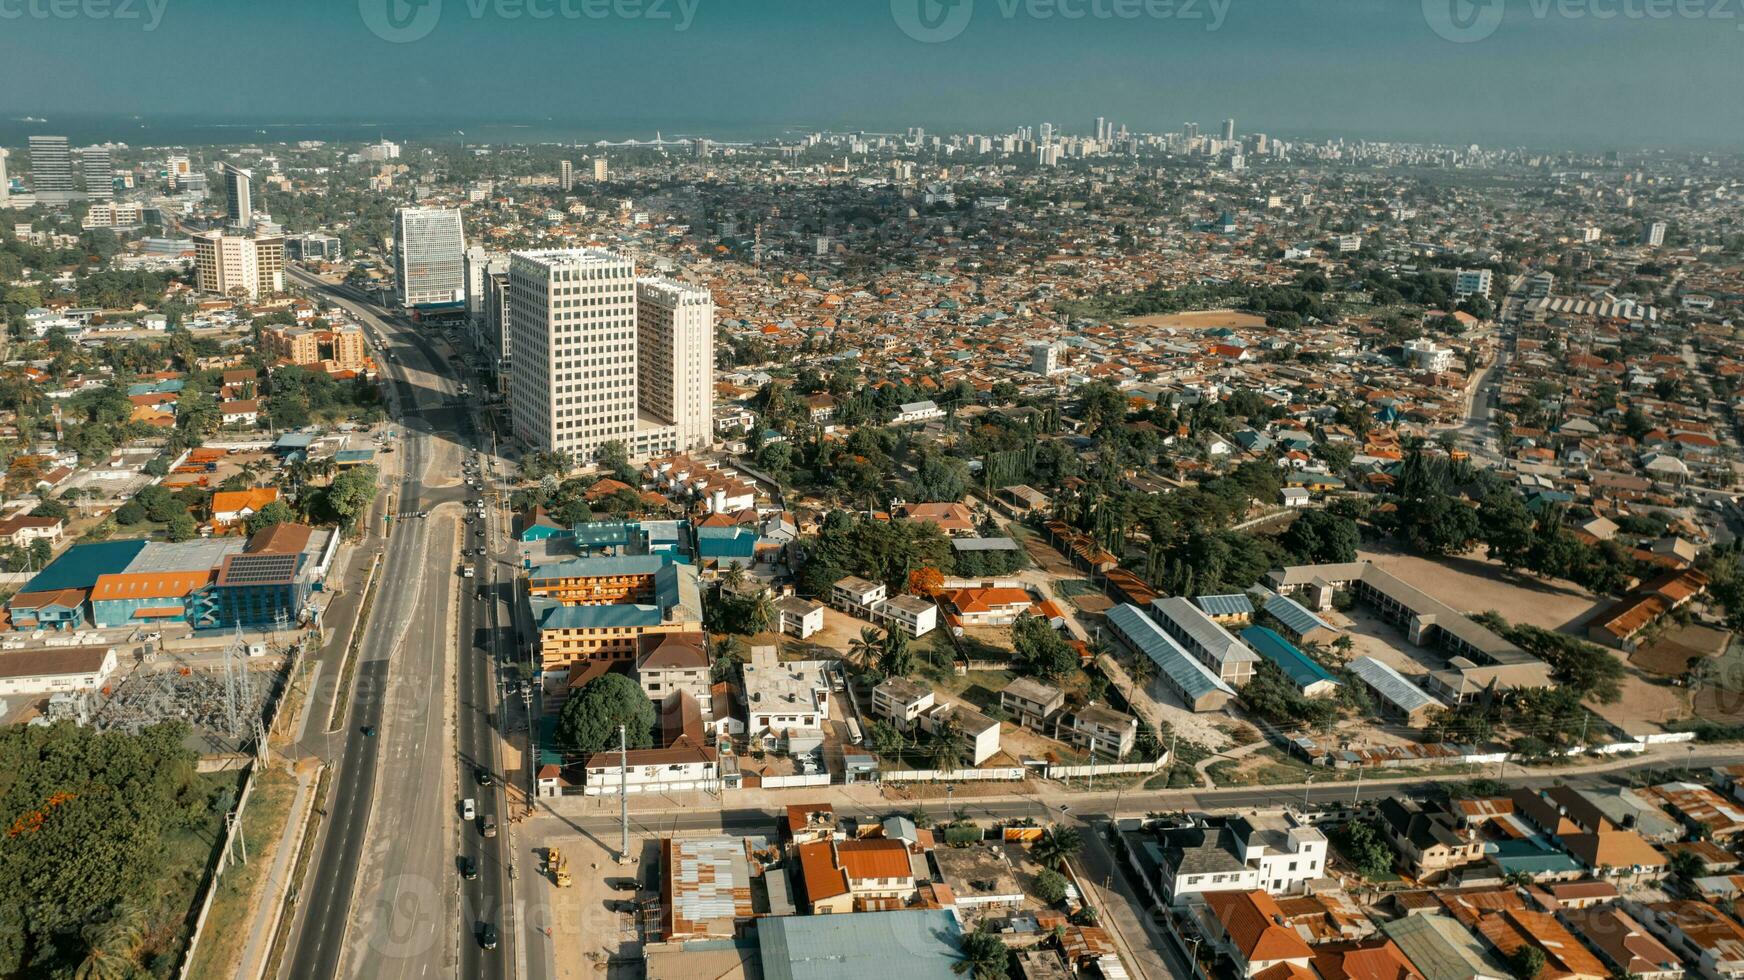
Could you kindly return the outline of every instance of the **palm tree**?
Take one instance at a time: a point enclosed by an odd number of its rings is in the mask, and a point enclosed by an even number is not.
[[[768,591],[764,590],[755,597],[747,614],[747,624],[753,633],[764,633],[773,627],[777,620],[778,612],[773,599]]]
[[[888,676],[903,677],[912,671],[914,658],[910,648],[908,635],[898,629],[891,629],[886,632],[883,640],[879,663],[880,670]]]
[[[984,920],[976,930],[962,935],[961,944],[963,959],[952,966],[954,973],[971,976],[971,980],[1003,980],[1007,975],[1009,951],[998,935],[993,932],[990,922]]]
[[[935,732],[931,743],[928,748],[928,758],[934,769],[943,772],[951,772],[959,769],[968,751],[968,739],[962,727],[952,718],[944,722]]]
[[[871,627],[862,627],[859,636],[850,640],[849,653],[851,658],[857,658],[862,665],[870,665],[872,656],[880,647],[880,636],[878,631]]]
[[[736,592],[744,582],[745,574],[742,564],[734,559],[721,576],[721,583],[723,588],[731,592]]]
[[[1044,830],[1042,836],[1031,845],[1031,854],[1034,859],[1045,867],[1054,867],[1078,853],[1083,847],[1082,837],[1075,828],[1055,825]]]
[[[737,636],[727,636],[717,643],[715,653],[716,658],[711,670],[711,679],[715,681],[727,680],[734,674],[738,665],[744,663],[746,643]]]
[[[1128,668],[1128,673],[1135,687],[1142,690],[1148,690],[1150,682],[1156,677],[1156,664],[1147,654],[1140,652],[1135,655]]]
[[[146,927],[143,915],[138,908],[128,906],[117,910],[112,918],[92,925],[84,932],[88,950],[85,959],[74,969],[74,980],[130,980],[147,975],[137,962],[137,955],[146,938]]]

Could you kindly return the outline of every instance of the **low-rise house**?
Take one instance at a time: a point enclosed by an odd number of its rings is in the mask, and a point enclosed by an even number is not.
[[[1134,747],[1138,730],[1137,718],[1104,706],[1089,705],[1072,712],[1057,724],[1056,738],[1097,757],[1124,758]]]
[[[271,486],[238,491],[222,491],[214,494],[211,501],[213,525],[222,528],[227,528],[243,522],[269,504],[279,500],[279,491]]]
[[[1454,870],[1484,860],[1484,845],[1475,833],[1461,828],[1456,817],[1447,811],[1427,808],[1417,800],[1392,795],[1382,800],[1377,810],[1381,831],[1400,856],[1401,862],[1415,879],[1426,882],[1438,881]]]
[[[880,604],[877,610],[877,619],[887,627],[900,630],[911,638],[917,638],[930,632],[937,627],[938,608],[934,603],[912,595],[898,595]]]
[[[874,689],[872,699],[872,714],[887,720],[900,731],[907,732],[915,727],[922,715],[935,706],[935,695],[930,687],[902,677],[892,677],[885,680]]]
[[[903,908],[913,898],[916,888],[915,876],[908,847],[899,841],[878,839],[858,840],[837,840],[832,838],[799,844],[796,849],[805,904],[812,915],[841,914],[860,911],[885,911]]]
[[[881,583],[874,583],[851,575],[836,582],[832,588],[831,604],[846,613],[868,619],[874,618],[874,607],[888,599],[888,588]]]
[[[678,633],[674,634],[651,634],[639,638],[636,668],[638,681],[650,700],[659,705],[671,694],[682,691],[695,700],[704,714],[712,713],[711,677],[706,635],[699,633]]]
[[[1277,895],[1300,893],[1311,883],[1326,876],[1328,846],[1325,834],[1292,813],[1251,813],[1229,818],[1212,818],[1189,826],[1153,829],[1127,834],[1128,857],[1158,905],[1182,906],[1193,895],[1234,890],[1261,890]]]
[[[1137,606],[1124,604],[1109,610],[1107,621],[1114,633],[1140,656],[1147,656],[1157,667],[1155,683],[1170,692],[1190,710],[1197,712],[1221,711],[1235,695],[1235,691],[1207,666],[1192,655]]]
[[[1353,659],[1349,665],[1350,672],[1360,681],[1384,716],[1413,728],[1426,727],[1436,711],[1447,707],[1389,665],[1375,658],[1364,656]]]
[[[824,724],[829,720],[831,677],[837,668],[833,661],[802,661],[780,662],[774,647],[758,647],[753,650],[751,661],[741,668],[747,715],[747,734],[755,744],[782,748],[794,755],[806,754],[822,746]]]
[[[1313,947],[1313,968],[1320,980],[1422,980],[1422,975],[1393,941],[1384,937],[1365,941],[1328,943]]]
[[[1278,976],[1313,977],[1308,969],[1313,960],[1313,951],[1296,932],[1281,924],[1282,914],[1271,896],[1262,891],[1228,891],[1205,895],[1206,907],[1200,917],[1202,930],[1210,943],[1229,957],[1236,976],[1250,978],[1265,975],[1271,978],[1273,968],[1296,967],[1301,973],[1285,972]]]
[[[1336,695],[1340,684],[1330,672],[1275,631],[1263,626],[1250,626],[1240,632],[1241,639],[1262,657],[1277,666],[1306,698],[1330,697]]]
[[[949,590],[940,594],[941,601],[950,608],[953,620],[965,627],[980,627],[1010,625],[1037,603],[1026,589],[995,587],[991,588],[969,588]]]
[[[904,520],[932,524],[949,537],[974,537],[977,532],[973,513],[966,505],[956,502],[943,503],[921,503],[905,504],[895,509],[895,517]]]
[[[1020,677],[1013,680],[1001,693],[1001,707],[1010,717],[1013,722],[1033,730],[1043,731],[1064,707],[1065,699],[1064,694],[1056,688],[1028,677]]]
[[[1698,972],[1711,980],[1734,980],[1744,976],[1744,927],[1706,902],[1683,899],[1649,903],[1628,902],[1624,906],[1636,920],[1643,924],[1670,948],[1697,965]]]
[[[26,514],[19,514],[0,521],[0,542],[21,549],[28,548],[34,540],[46,540],[52,548],[57,548],[63,543],[65,526],[62,518],[33,516]]]
[[[1646,928],[1621,908],[1612,905],[1564,911],[1561,917],[1574,933],[1596,951],[1616,975],[1633,977],[1639,980],[1681,980],[1686,974],[1679,956],[1652,936]]]
[[[782,598],[776,602],[780,632],[786,635],[803,640],[821,631],[825,624],[824,606],[792,596]]]
[[[1652,792],[1664,803],[1667,810],[1675,815],[1693,830],[1716,839],[1730,838],[1744,831],[1744,802],[1724,797],[1705,786],[1691,783],[1669,783],[1653,787]]]

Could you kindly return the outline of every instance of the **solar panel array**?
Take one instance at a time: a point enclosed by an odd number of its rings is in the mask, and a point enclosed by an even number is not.
[[[237,586],[280,584],[290,581],[294,576],[300,555],[295,553],[285,554],[246,554],[233,556],[227,560],[219,578],[220,585]]]

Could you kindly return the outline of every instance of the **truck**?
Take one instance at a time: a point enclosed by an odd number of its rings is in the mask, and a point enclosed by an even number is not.
[[[461,572],[462,576],[468,579],[475,578],[476,574],[474,566],[470,565],[464,565]]]
[[[553,847],[548,849],[547,863],[555,884],[559,887],[569,887],[572,882],[566,859],[558,848]]]

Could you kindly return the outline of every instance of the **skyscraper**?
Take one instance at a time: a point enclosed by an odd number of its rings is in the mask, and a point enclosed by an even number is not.
[[[1038,144],[1045,147],[1053,141],[1053,125],[1045,122],[1040,125],[1039,131]]]
[[[395,212],[394,255],[398,302],[405,308],[416,310],[463,310],[466,298],[465,247],[461,213],[454,209],[428,208],[401,208]]]
[[[220,163],[220,170],[224,180],[227,197],[226,220],[227,227],[246,230],[253,226],[252,194],[252,173],[228,163]]]
[[[676,428],[677,447],[682,451],[706,446],[712,442],[713,424],[714,304],[710,291],[663,279],[644,277],[637,284],[638,364],[638,401],[641,411]]]
[[[606,157],[595,158],[593,162],[594,181],[597,183],[605,183],[609,178],[609,165]]]
[[[93,200],[112,200],[114,196],[114,173],[113,162],[110,151],[105,148],[93,148],[83,151],[82,155],[86,196]]]
[[[1644,237],[1644,243],[1649,247],[1658,248],[1664,245],[1667,229],[1667,222],[1660,221],[1651,223],[1646,230]]]
[[[1108,141],[1108,125],[1105,117],[1098,116],[1095,120],[1095,140],[1100,143]]]
[[[200,291],[221,295],[254,298],[266,293],[283,292],[285,244],[282,236],[250,236],[213,231],[194,235],[196,286]]]
[[[645,361],[655,374],[650,402],[658,402],[664,378],[674,415],[694,418],[700,398],[712,398],[712,302],[681,287],[652,286],[649,301],[660,308],[645,322],[638,317],[638,285],[632,260],[605,250],[589,248],[517,252],[510,255],[508,278],[510,410],[514,433],[535,450],[563,454],[579,465],[591,461],[606,442],[620,442],[634,459],[678,449],[679,426],[642,409],[641,368]],[[642,337],[654,345],[672,338],[672,346],[641,355]]]
[[[39,203],[62,204],[70,202],[78,196],[75,188],[69,144],[65,136],[31,136],[28,141],[30,152],[32,187]]]
[[[10,153],[4,148],[0,148],[0,208],[9,207],[10,186],[6,162]]]
[[[559,186],[565,192],[571,191],[574,183],[573,168],[572,163],[567,160],[559,162]]]
[[[1222,138],[1224,142],[1232,142],[1235,140],[1236,128],[1236,121],[1232,118],[1225,120],[1223,124],[1223,133]]]

